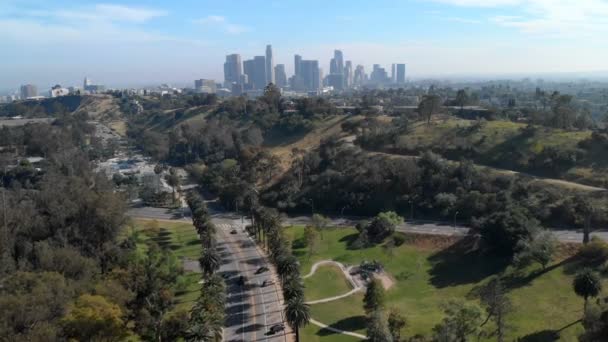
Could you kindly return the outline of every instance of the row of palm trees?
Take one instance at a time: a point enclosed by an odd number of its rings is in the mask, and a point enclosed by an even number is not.
[[[202,285],[199,296],[191,311],[189,322],[189,327],[186,340],[190,342],[217,342],[222,340],[222,330],[225,320],[224,308],[226,303],[226,287],[223,278],[215,273],[219,268],[221,263],[221,258],[217,250],[216,227],[212,222],[206,206],[200,195],[192,192],[187,195],[187,203],[192,213],[193,223],[198,234],[202,246],[202,250],[199,262],[203,275]]]
[[[253,209],[253,222],[252,227],[256,240],[265,248],[269,255],[271,261],[275,266],[281,281],[285,303],[284,312],[287,323],[292,327],[296,334],[296,342],[299,342],[299,329],[307,325],[310,319],[310,308],[305,302],[303,281],[301,277],[299,263],[297,259],[291,252],[290,244],[284,235],[282,227],[279,213],[274,209],[258,206]]]

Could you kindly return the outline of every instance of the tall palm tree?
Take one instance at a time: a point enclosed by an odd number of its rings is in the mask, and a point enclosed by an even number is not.
[[[299,263],[296,257],[292,255],[287,255],[280,258],[277,262],[277,271],[283,283],[286,279],[290,277],[295,277],[299,278]]]
[[[305,304],[303,295],[297,297],[293,297],[288,300],[286,304],[284,312],[285,314],[286,320],[291,327],[295,330],[296,336],[296,342],[299,342],[299,329],[305,327],[309,323],[310,317],[310,309],[309,305]]]
[[[201,253],[199,260],[200,266],[202,270],[205,275],[210,275],[220,268],[221,259],[219,254],[215,248],[204,248]]]
[[[304,297],[304,287],[300,278],[298,277],[288,277],[283,284],[283,290],[284,298],[287,300],[294,297]]]

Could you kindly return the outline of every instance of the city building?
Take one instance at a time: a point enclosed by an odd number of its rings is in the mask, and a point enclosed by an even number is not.
[[[344,75],[344,87],[347,89],[352,87],[353,85],[353,74],[352,61],[347,61],[345,62]]]
[[[334,90],[339,91],[343,90],[344,88],[345,81],[344,80],[344,75],[342,74],[334,74],[332,73],[327,76],[326,81],[327,79],[327,83],[326,85],[333,88]]]
[[[302,59],[302,57],[301,56],[296,54],[294,57],[294,75],[298,76],[300,73],[300,66]]]
[[[341,50],[335,50],[334,53],[334,58],[331,59],[330,64],[330,74],[342,74],[344,73],[344,69],[343,54]]]
[[[56,85],[52,87],[52,88],[49,92],[49,96],[52,98],[69,95],[70,92],[69,89],[61,87],[60,85]]]
[[[367,75],[365,74],[365,70],[363,65],[357,65],[355,69],[354,75],[353,78],[353,85],[359,86],[363,84],[367,81]]]
[[[247,76],[247,81],[246,90],[262,90],[267,86],[266,77],[266,60],[265,56],[255,56],[253,59],[247,60],[243,63],[244,65],[244,71]]]
[[[84,91],[92,94],[96,93],[100,93],[104,91],[105,91],[105,87],[106,86],[93,84],[91,80],[87,77],[85,77],[84,82]]]
[[[272,46],[267,44],[266,49],[265,59],[266,65],[265,64],[266,78],[266,84],[271,83],[276,84],[275,76],[274,63],[273,57]]]
[[[217,86],[214,80],[206,79],[199,79],[194,81],[195,91],[201,93],[216,93],[217,89]]]
[[[374,63],[372,72],[370,75],[370,81],[377,84],[384,84],[388,82],[389,78],[387,73],[385,69],[381,67],[380,66],[379,64],[375,64]]]
[[[396,83],[400,84],[404,84],[406,79],[406,65],[404,64],[397,64],[396,69]]]
[[[300,65],[300,76],[302,81],[303,89],[301,89],[310,93],[318,93],[321,88],[321,71],[319,68],[319,64],[317,60],[301,60]]]
[[[241,56],[238,54],[231,54],[226,56],[226,60],[224,64],[224,82],[226,86],[230,86],[233,83],[241,83],[242,79],[242,67]]]
[[[31,84],[25,84],[27,85],[22,85],[20,89],[20,95],[21,99],[26,99],[38,96],[38,91],[36,86]]]
[[[284,64],[278,64],[274,67],[274,71],[275,83],[279,88],[283,88],[287,86],[287,78]]]

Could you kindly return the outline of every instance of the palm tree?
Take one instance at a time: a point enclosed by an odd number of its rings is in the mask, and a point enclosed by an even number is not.
[[[299,277],[299,263],[296,257],[292,255],[287,255],[280,258],[277,262],[277,271],[283,283],[286,279],[290,277]]]
[[[290,298],[287,302],[284,310],[285,314],[286,320],[291,327],[295,330],[296,336],[296,342],[299,342],[299,329],[305,327],[308,323],[310,319],[310,309],[309,305],[305,304],[303,296],[299,296]]]
[[[588,268],[583,268],[575,277],[573,281],[573,288],[576,294],[584,298],[584,310],[586,313],[587,303],[589,297],[594,297],[598,296],[602,289],[602,285],[601,280],[598,274],[592,270]]]
[[[199,260],[200,266],[202,270],[205,275],[212,275],[215,271],[219,269],[221,261],[218,253],[215,248],[204,248],[201,253]]]
[[[285,299],[288,300],[295,297],[304,297],[304,287],[300,278],[298,277],[288,277],[283,284],[283,294]]]

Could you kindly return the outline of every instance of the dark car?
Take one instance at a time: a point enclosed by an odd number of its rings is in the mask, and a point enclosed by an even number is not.
[[[269,334],[275,334],[279,332],[284,330],[285,328],[284,324],[280,323],[278,324],[276,324],[270,327],[269,332]]]
[[[259,274],[269,271],[269,269],[267,267],[263,266],[259,268],[258,268],[256,272],[255,273],[255,274]]]
[[[240,275],[237,281],[237,284],[240,286],[244,286],[246,283],[246,279],[245,277],[241,275],[241,277]]]
[[[238,233],[236,229],[232,229],[230,232],[230,234],[234,234],[233,235]]]
[[[275,284],[274,283],[274,281],[270,280],[264,280],[262,283],[261,287],[265,287],[271,285]]]

